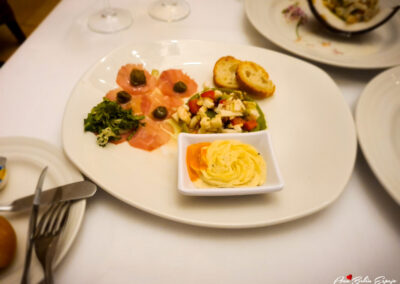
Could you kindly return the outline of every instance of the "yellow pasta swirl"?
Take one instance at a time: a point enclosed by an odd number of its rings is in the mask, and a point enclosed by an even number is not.
[[[207,166],[206,168],[200,170],[200,179],[209,185],[219,187],[232,187],[255,186],[262,185],[266,179],[266,164],[263,158],[253,146],[234,140],[216,140],[209,145],[207,149],[205,158]]]

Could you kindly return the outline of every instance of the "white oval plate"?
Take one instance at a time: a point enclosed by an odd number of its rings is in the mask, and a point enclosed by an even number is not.
[[[159,216],[181,222],[210,227],[236,228],[261,226],[288,221],[314,212],[333,202],[343,190],[352,172],[356,154],[356,135],[351,113],[339,89],[327,74],[313,65],[286,55],[260,48],[204,41],[178,41],[174,40],[130,45],[119,48],[103,58],[89,70],[77,84],[67,104],[63,121],[62,136],[65,152],[78,168],[104,189],[121,200],[136,207]],[[133,148],[126,143],[119,145],[108,145],[104,148],[97,146],[94,134],[83,132],[83,120],[94,106],[100,102],[108,90],[116,87],[115,79],[120,66],[127,63],[143,63],[148,70],[155,68],[161,71],[170,68],[181,68],[196,80],[199,86],[206,82],[211,83],[213,66],[218,58],[228,54],[243,59],[255,61],[266,68],[277,87],[275,95],[271,98],[259,101],[267,120],[278,163],[285,181],[284,191],[256,196],[224,197],[191,197],[180,194],[177,188],[177,142],[170,143],[152,152]]]
[[[49,168],[43,186],[43,190],[69,183],[84,180],[79,172],[66,158],[62,151],[49,143],[36,139],[25,137],[0,137],[0,155],[7,157],[7,170],[9,175],[9,179],[7,185],[0,193],[0,200],[1,204],[7,204],[20,197],[33,194],[41,171],[47,165]],[[0,214],[8,219],[15,231],[17,236],[17,249],[14,261],[7,269],[0,271],[0,283],[19,283],[21,279],[24,262],[30,211],[18,213],[7,213],[1,212]],[[60,238],[57,254],[55,258],[54,267],[58,265],[69,249],[79,230],[85,211],[86,201],[75,202],[71,208],[67,224]],[[29,278],[31,283],[38,283],[43,277],[42,269],[33,252]]]
[[[264,36],[275,44],[288,51],[308,59],[331,65],[351,68],[368,69],[391,67],[400,64],[400,13],[398,13],[387,23],[381,27],[367,34],[350,38],[346,38],[335,35],[328,32],[315,20],[309,8],[306,0],[300,0],[296,1],[288,0],[245,0],[245,9],[248,19],[257,30]],[[308,18],[308,23],[300,27],[299,32],[302,40],[297,40],[295,29],[296,22],[289,22],[283,17],[282,10],[290,5],[298,2],[300,6],[305,12]]]
[[[362,93],[357,104],[355,117],[360,146],[368,162],[374,173],[383,186],[400,206],[400,66],[382,72],[370,81]]]

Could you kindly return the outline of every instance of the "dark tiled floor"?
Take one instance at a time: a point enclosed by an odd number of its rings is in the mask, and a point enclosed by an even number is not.
[[[7,0],[13,10],[18,23],[25,34],[28,37],[53,8],[58,4],[60,0],[36,0],[32,1],[26,0]],[[10,31],[6,25],[0,25],[0,67],[17,49],[19,45],[16,39]]]

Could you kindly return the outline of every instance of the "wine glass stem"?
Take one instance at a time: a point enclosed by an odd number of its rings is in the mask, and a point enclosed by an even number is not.
[[[104,9],[102,15],[102,17],[110,17],[115,16],[115,10],[111,7],[110,2],[109,0],[104,0]]]
[[[177,5],[177,1],[175,0],[163,0],[161,1],[163,6],[173,6]]]

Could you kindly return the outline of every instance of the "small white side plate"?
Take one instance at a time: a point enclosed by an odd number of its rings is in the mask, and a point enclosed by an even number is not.
[[[0,137],[0,156],[7,156],[8,184],[0,193],[0,202],[3,204],[9,204],[14,200],[21,197],[33,194],[40,173],[44,166],[48,166],[48,172],[44,181],[43,190],[69,183],[83,180],[82,176],[66,157],[60,149],[44,141],[28,137]],[[19,283],[21,279],[25,256],[30,210],[22,212],[2,212],[1,215],[8,219],[15,231],[17,238],[17,248],[15,258],[9,267],[0,270],[0,283]],[[86,203],[85,199],[74,203],[71,207],[67,223],[61,235],[59,240],[53,268],[59,265],[61,261],[68,251],[77,235],[84,217]],[[30,283],[39,283],[43,278],[43,271],[41,266],[36,257],[32,257],[30,272]]]
[[[371,80],[363,91],[358,101],[356,109],[355,118],[358,134],[360,146],[369,165],[378,179],[387,191],[400,206],[400,103],[400,66],[384,71]]]
[[[178,188],[180,192],[186,195],[201,196],[219,196],[240,195],[259,194],[281,190],[284,184],[274,153],[270,136],[267,130],[247,133],[221,134],[191,134],[183,133],[179,135],[178,142]],[[267,177],[265,183],[262,185],[254,187],[216,188],[218,187],[203,188],[199,188],[190,180],[187,169],[186,160],[187,147],[192,144],[204,142],[212,142],[218,140],[236,140],[254,146],[262,156],[266,162],[267,168]]]

